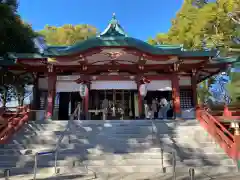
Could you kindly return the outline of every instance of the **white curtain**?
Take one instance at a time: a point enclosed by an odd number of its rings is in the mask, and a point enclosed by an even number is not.
[[[90,87],[90,89],[96,89],[100,90],[109,89],[116,89],[133,90],[137,90],[137,85],[135,81],[92,81]]]

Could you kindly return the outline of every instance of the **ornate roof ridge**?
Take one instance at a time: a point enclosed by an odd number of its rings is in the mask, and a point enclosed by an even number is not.
[[[97,37],[113,36],[113,37],[116,36],[120,36],[127,37],[127,35],[122,27],[119,23],[119,22],[116,17],[116,15],[114,12],[111,20],[110,20],[108,25],[107,28]]]

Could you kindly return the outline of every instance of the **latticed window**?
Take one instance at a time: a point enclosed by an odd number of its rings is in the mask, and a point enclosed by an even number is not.
[[[191,89],[181,89],[180,87],[180,103],[181,109],[186,109],[193,108],[193,94]]]

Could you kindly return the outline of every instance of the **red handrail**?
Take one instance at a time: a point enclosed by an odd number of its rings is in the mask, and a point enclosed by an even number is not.
[[[202,111],[215,123],[216,123],[223,132],[227,133],[229,137],[231,137],[232,140],[234,137],[226,128],[227,127],[225,127],[215,118],[208,112],[204,110],[200,110]]]
[[[0,144],[5,144],[8,139],[18,130],[22,127],[24,123],[28,120],[29,110],[28,106],[23,106],[25,107],[19,107],[16,113],[14,113],[12,117],[11,117],[7,120],[8,122],[7,126],[0,132]]]
[[[197,112],[197,118],[200,122],[201,124],[208,132],[219,144],[223,149],[231,158],[235,158],[236,156],[236,151],[235,147],[234,136],[218,121],[209,113],[206,110],[202,109],[198,109]]]

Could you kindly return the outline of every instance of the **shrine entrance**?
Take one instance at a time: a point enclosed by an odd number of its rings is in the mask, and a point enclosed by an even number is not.
[[[137,100],[136,98],[138,93],[137,90],[129,90],[111,89],[113,90],[107,89],[109,90],[91,90],[90,93],[90,112],[91,119],[102,119],[102,112],[99,112],[99,110],[107,109],[107,119],[111,120],[120,119],[135,119],[138,114],[134,112],[136,112],[136,108]]]

